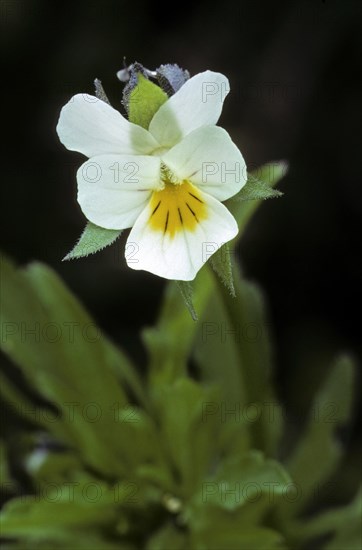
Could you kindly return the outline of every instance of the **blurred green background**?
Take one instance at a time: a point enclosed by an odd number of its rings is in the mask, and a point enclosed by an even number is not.
[[[123,259],[123,241],[92,257],[74,262],[60,263],[82,232],[85,220],[76,201],[75,173],[84,157],[64,150],[54,131],[61,106],[76,92],[93,93],[93,79],[98,76],[115,108],[120,108],[121,85],[115,77],[125,55],[128,63],[137,60],[152,70],[163,63],[175,62],[193,74],[208,69],[224,72],[232,83],[221,121],[241,149],[250,169],[271,160],[288,159],[291,171],[282,184],[284,198],[264,203],[238,248],[245,275],[261,284],[268,298],[274,335],[279,395],[292,410],[303,411],[322,368],[340,351],[348,350],[358,355],[361,350],[358,298],[361,278],[360,243],[361,189],[357,181],[360,169],[360,85],[357,79],[361,6],[360,1],[241,1],[174,3],[103,1],[50,2],[45,0],[1,0],[0,5],[3,104],[4,108],[1,219],[1,249],[20,263],[36,259],[51,265],[85,304],[102,328],[142,365],[144,354],[139,344],[138,330],[154,321],[165,282],[149,274],[128,270]],[[350,433],[351,445],[358,440]]]

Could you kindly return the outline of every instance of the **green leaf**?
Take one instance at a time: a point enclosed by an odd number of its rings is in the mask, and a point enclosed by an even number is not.
[[[336,431],[347,423],[351,416],[354,391],[354,364],[348,356],[342,356],[334,364],[324,384],[315,397],[304,433],[288,460],[287,465],[293,479],[302,489],[302,494],[293,504],[289,503],[284,512],[295,515],[309,503],[311,499],[316,499],[321,486],[331,475],[336,469],[344,452],[342,444],[338,441]]]
[[[101,333],[89,316],[52,271],[39,264],[34,264],[25,271],[17,270],[3,258],[1,265],[1,320],[3,331],[2,348],[22,370],[30,386],[56,407],[59,412],[45,417],[46,429],[77,450],[85,464],[104,474],[113,476],[127,473],[146,457],[158,457],[157,434],[150,420],[140,419],[135,406],[130,404],[124,388],[129,387],[134,395],[146,402],[141,385],[136,374],[129,362]],[[123,412],[128,419],[122,417]],[[149,436],[145,438],[145,430]]]
[[[197,362],[202,378],[205,382],[218,385],[221,389],[222,395],[220,403],[215,404],[219,418],[221,409],[241,409],[240,422],[224,432],[226,436],[225,443],[232,442],[232,434],[236,432],[245,434],[240,445],[248,445],[245,430],[251,431],[253,445],[273,455],[275,454],[281,430],[280,407],[271,389],[271,354],[268,328],[263,300],[257,287],[241,279],[236,269],[236,298],[232,298],[225,286],[218,282],[209,266],[205,266],[199,273],[194,282],[194,300],[201,322],[194,323],[183,306],[182,300],[175,284],[171,282],[167,287],[159,320],[155,327],[144,331],[143,336],[150,355],[149,380],[152,398],[157,402],[157,396],[163,388],[187,373],[189,356],[195,348],[194,358]],[[250,419],[250,415],[256,410],[256,420]],[[242,416],[246,408],[246,415]]]
[[[323,513],[313,519],[301,528],[303,534],[306,539],[315,537],[319,537],[328,534],[333,534],[332,538],[325,547],[326,550],[360,550],[361,546],[362,534],[361,514],[362,508],[362,487],[351,503],[345,506],[336,508]]]
[[[180,492],[177,496],[184,498],[193,494],[198,488],[208,469],[214,450],[216,432],[219,426],[216,418],[213,422],[203,423],[204,402],[216,401],[218,393],[214,388],[205,388],[190,379],[180,378],[174,384],[164,387],[163,391],[158,400],[157,405],[161,435],[166,445],[175,470]]]
[[[46,406],[42,407],[38,405],[36,410],[34,403],[15,385],[14,385],[4,373],[0,371],[0,395],[4,402],[10,407],[12,412],[28,422],[34,422],[43,426],[46,427],[48,423],[46,419],[47,419],[48,408]],[[38,413],[33,418],[29,418],[31,410]]]
[[[248,174],[248,179],[245,185],[231,200],[236,201],[260,200],[264,200],[272,198],[277,198],[283,195],[283,193],[279,191],[272,188],[269,183],[258,179],[251,174]]]
[[[285,548],[283,535],[272,529],[261,525],[256,525],[249,512],[259,507],[259,502],[255,502],[233,511],[226,510],[219,507],[205,505],[193,511],[190,521],[191,538],[190,547],[205,550],[281,550]]]
[[[258,502],[263,495],[267,495],[270,506],[283,494],[291,480],[288,474],[281,464],[274,460],[265,458],[262,453],[255,451],[250,451],[242,456],[237,452],[226,457],[221,461],[214,475],[203,482],[201,491],[198,496],[199,504],[218,506],[224,509],[233,511],[249,503]]]
[[[248,450],[251,445],[250,429],[252,425],[254,408],[248,401],[245,394],[245,388],[236,341],[237,335],[232,333],[233,329],[230,325],[220,294],[215,287],[212,300],[210,300],[198,325],[198,330],[196,335],[192,359],[197,368],[197,374],[204,384],[215,384],[219,389],[221,398],[216,401],[209,401],[204,404],[204,422],[207,423],[216,419],[220,425],[219,438],[215,443],[224,454],[232,450],[241,454]]]
[[[225,204],[237,221],[239,228],[239,235],[231,242],[234,246],[242,236],[246,226],[255,212],[263,201],[259,198],[258,200],[234,200],[231,197]],[[271,188],[275,187],[280,180],[286,175],[288,168],[287,162],[280,161],[267,164],[255,171],[250,175],[260,181],[264,182]]]
[[[23,539],[18,543],[12,540],[11,543],[2,545],[2,550],[49,550],[50,548],[53,550],[63,550],[67,549],[76,550],[137,550],[134,546],[130,544],[117,541],[117,543],[112,542],[97,534],[89,534],[89,529],[85,529],[74,534],[62,533],[53,538],[48,538],[41,540],[37,539],[35,540]]]
[[[229,245],[226,243],[215,252],[210,258],[210,263],[213,269],[217,274],[220,278],[223,283],[228,289],[231,295],[235,298],[235,289],[233,280],[233,276],[231,259],[231,255]]]
[[[4,440],[0,439],[0,480],[3,491],[11,491],[15,488],[15,484],[12,479],[10,472],[6,445]]]
[[[72,250],[64,257],[63,261],[87,256],[95,253],[112,244],[121,234],[123,230],[113,230],[102,228],[90,222],[88,222],[78,242]]]
[[[41,495],[43,490],[48,488],[49,483],[61,485],[70,480],[78,482],[79,481],[95,482],[99,481],[83,469],[84,467],[75,452],[66,450],[53,452],[45,450],[41,445],[35,443],[35,447],[28,453],[23,458],[24,469],[31,478],[34,486]],[[44,447],[44,443],[49,443],[49,436],[44,438],[44,434],[37,434]]]
[[[236,298],[231,297],[226,287],[214,276],[213,300],[201,320],[195,344],[195,355],[203,380],[220,385],[222,392],[222,399],[217,414],[222,415],[222,410],[235,412],[234,417],[228,413],[229,422],[238,414],[238,424],[247,428],[251,437],[251,445],[275,456],[281,429],[278,403],[272,391],[271,379],[272,373],[271,348],[268,325],[263,296],[257,286],[243,279],[236,267],[234,271]]]
[[[208,530],[201,533],[196,533],[192,538],[192,547],[204,550],[281,550],[286,548],[283,544],[284,540],[282,534],[265,527],[249,528],[245,527],[241,528],[231,517],[229,521],[223,521],[217,520],[217,523],[212,526]]]
[[[104,483],[86,484],[68,482],[61,486],[55,483],[49,484],[47,490],[43,496],[30,496],[13,499],[5,505],[0,517],[1,533],[3,538],[14,538],[18,540],[46,540],[52,538],[62,541],[65,531],[76,531],[83,527],[87,527],[91,531],[96,527],[111,525],[116,519],[117,510],[114,504],[114,494]]]
[[[198,319],[192,300],[192,296],[193,290],[192,285],[193,284],[188,281],[175,281],[180,291],[182,297],[184,301],[185,305],[190,313],[191,317],[193,321],[197,321]]]
[[[194,322],[184,304],[179,288],[175,282],[170,282],[166,287],[160,315],[156,325],[143,331],[142,336],[149,355],[149,365],[148,370],[151,395],[155,396],[162,387],[171,383],[187,372],[187,363],[199,323]],[[202,269],[193,283],[195,309],[202,314],[210,295],[212,284],[212,278],[207,269]]]
[[[221,403],[215,407],[214,414],[219,414],[220,422],[224,422],[224,428],[228,424],[223,416],[222,410],[231,410],[236,406],[247,402],[242,371],[238,354],[238,341],[242,336],[242,327],[236,327],[232,327],[220,293],[217,287],[216,278],[212,276],[214,284],[213,299],[209,301],[198,324],[192,353],[192,357],[198,368],[198,375],[205,384],[217,384],[221,392]],[[241,424],[236,421],[231,416],[231,422]]]
[[[187,535],[183,532],[175,527],[172,523],[168,523],[151,536],[147,542],[145,550],[186,550],[190,547],[187,543]]]
[[[242,278],[238,270],[235,270],[235,282],[236,298],[232,298],[223,286],[219,284],[219,290],[222,296],[228,321],[228,328],[235,331],[235,342],[238,350],[239,366],[243,375],[245,387],[245,395],[248,402],[257,402],[268,396],[268,389],[270,385],[271,367],[271,349],[264,297],[258,286]]]
[[[148,129],[150,123],[154,115],[165,101],[167,101],[168,97],[166,93],[158,86],[146,78],[139,72],[137,75],[138,80],[137,84],[130,93],[128,99],[128,109],[130,122],[134,123]]]

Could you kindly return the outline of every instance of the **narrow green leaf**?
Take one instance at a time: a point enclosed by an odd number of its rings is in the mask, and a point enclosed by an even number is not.
[[[213,298],[209,302],[198,324],[192,353],[192,357],[198,368],[198,375],[205,384],[214,383],[220,387],[223,406],[228,410],[247,402],[237,345],[239,340],[242,336],[243,327],[233,327],[227,315],[220,292],[217,291],[217,284],[213,288]],[[221,402],[214,413],[221,415]],[[213,282],[216,283],[216,279],[212,275]]]
[[[254,423],[252,417],[256,407],[247,400],[245,386],[237,342],[243,333],[243,327],[233,327],[226,313],[221,295],[215,284],[213,295],[198,323],[192,359],[197,368],[197,375],[205,385],[213,384],[217,385],[220,391],[220,399],[216,401],[211,401],[204,404],[204,422],[207,423],[216,419],[222,428],[219,433],[219,437],[215,445],[224,455],[232,451],[244,453],[251,447],[251,436],[250,432]],[[212,278],[216,283],[216,277]]]
[[[218,284],[218,289],[223,299],[228,321],[227,329],[234,332],[228,340],[234,340],[237,346],[239,357],[239,366],[244,374],[246,393],[246,398],[250,401],[254,402],[265,397],[265,389],[269,386],[271,370],[271,353],[267,320],[264,299],[260,289],[254,284],[242,278],[238,270],[235,270],[235,280],[236,298],[232,298],[223,285]]]
[[[336,430],[347,423],[351,415],[354,392],[354,364],[348,356],[342,356],[334,364],[324,384],[314,399],[307,426],[304,433],[287,462],[287,466],[294,480],[302,489],[302,495],[292,504],[286,506],[288,513],[295,515],[307,505],[312,498],[316,499],[321,485],[327,480],[336,469],[343,454],[343,448],[336,435]]]
[[[2,439],[0,439],[0,481],[3,491],[7,492],[8,491],[13,491],[15,487],[15,484],[10,474],[9,464],[8,457],[6,442]]]
[[[271,186],[279,178],[281,170],[279,166],[273,165],[273,173],[270,167],[263,167],[262,172],[269,180],[263,181],[251,174],[249,174],[247,183],[238,194],[231,198],[229,203],[235,202],[255,200],[261,201],[270,198],[282,196],[282,193]],[[235,290],[233,280],[230,247],[228,243],[223,246],[214,254],[210,257],[210,263],[212,267],[229,290],[231,295],[235,297]],[[274,177],[270,177],[272,172]]]
[[[220,278],[223,283],[228,289],[231,295],[231,296],[235,297],[235,291],[233,279],[231,256],[229,245],[226,243],[215,252],[210,258],[210,263],[212,267],[217,274]]]
[[[35,405],[4,373],[0,371],[0,395],[3,402],[7,404],[11,410],[13,412],[29,422],[29,411],[35,410]],[[38,406],[38,413],[36,420],[36,424],[42,424],[42,420],[46,418],[47,413],[47,409]],[[45,421],[43,425],[47,425]]]
[[[362,510],[362,487],[350,504],[327,511],[315,517],[305,525],[301,526],[301,532],[306,540],[313,538],[324,536],[327,534],[333,534],[332,539],[327,543],[326,550],[361,550],[362,532],[361,514]]]
[[[193,321],[188,310],[184,306],[183,298],[175,282],[170,282],[166,287],[161,311],[156,325],[143,331],[142,336],[149,355],[149,365],[148,370],[151,393],[154,397],[163,386],[171,383],[187,372],[187,364],[193,342],[199,324]],[[202,269],[193,283],[194,287],[194,296],[195,310],[202,313],[209,299],[213,282],[213,278],[208,269]]]
[[[111,230],[99,227],[92,223],[88,222],[78,242],[72,250],[64,257],[63,261],[87,256],[95,253],[112,244],[121,234],[123,230]]]
[[[193,289],[192,285],[193,284],[188,281],[176,281],[176,283],[180,291],[182,297],[184,301],[185,305],[190,313],[191,316],[194,321],[198,321],[198,317],[196,312],[192,301]]]
[[[179,378],[175,383],[165,386],[159,396],[157,403],[161,433],[169,451],[172,462],[177,473],[177,479],[181,479],[178,484],[183,498],[189,497],[200,488],[201,480],[205,477],[211,462],[215,444],[216,433],[219,427],[219,423],[216,417],[207,423],[203,422],[204,404],[217,401],[219,397],[218,390],[212,387],[205,388],[191,379],[185,378]]]
[[[228,410],[233,408],[240,416],[240,424],[247,426],[250,433],[252,445],[272,455],[275,454],[281,430],[281,420],[278,403],[272,391],[271,379],[272,373],[271,346],[264,300],[259,288],[255,285],[243,279],[235,265],[234,276],[236,298],[232,297],[224,285],[214,275],[213,299],[211,309],[207,309],[201,320],[195,344],[196,356],[203,380],[216,383],[221,387],[225,406]],[[254,411],[255,421],[250,418]]]
[[[140,73],[138,73],[138,83],[129,94],[128,103],[129,121],[139,125],[147,130],[154,115],[165,101],[167,101],[168,97],[166,93],[158,86],[146,78]]]
[[[145,550],[186,550],[190,547],[188,543],[188,538],[186,533],[176,528],[174,524],[170,522],[154,533],[151,536],[148,540],[146,545]]]
[[[254,200],[234,200],[231,197],[225,204],[238,222],[239,229],[239,233],[230,246],[234,246],[239,241],[242,236],[246,226],[249,221],[262,202],[262,199]],[[271,188],[275,187],[280,180],[287,174],[288,166],[286,162],[281,161],[267,164],[252,172],[251,176],[260,181],[264,182]]]
[[[272,188],[269,183],[258,179],[250,173],[248,179],[245,185],[236,195],[232,197],[232,201],[264,200],[272,198],[277,198],[283,195],[283,193],[277,190]]]

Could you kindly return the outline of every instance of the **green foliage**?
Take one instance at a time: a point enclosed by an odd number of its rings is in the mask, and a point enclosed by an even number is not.
[[[357,513],[357,508],[361,506],[361,494],[357,495],[355,502],[341,509],[326,513],[309,522],[303,521],[298,518],[316,504],[323,505],[322,489],[329,481],[333,473],[338,472],[344,450],[338,436],[338,429],[347,425],[351,419],[353,400],[354,376],[354,364],[349,356],[341,356],[332,366],[327,378],[317,394],[312,404],[306,426],[294,449],[286,461],[287,467],[298,489],[299,497],[295,501],[281,504],[277,511],[280,521],[291,540],[302,540],[321,535],[335,532],[337,538],[327,546],[328,550],[342,548],[347,550],[357,548],[355,541],[361,539],[360,509]],[[346,521],[348,517],[348,528],[346,528]]]
[[[99,227],[88,221],[87,224],[78,242],[72,250],[65,256],[63,260],[75,259],[88,256],[97,252],[112,244],[121,234],[123,230],[111,230]]]
[[[30,416],[31,426],[18,438],[16,450],[20,457],[13,480],[5,458],[13,452],[14,438],[7,438],[1,449],[4,478],[15,484],[1,515],[2,536],[15,542],[14,548],[107,548],[178,550],[194,549],[290,549],[327,534],[331,537],[326,549],[336,550],[340,544],[352,550],[358,541],[357,502],[309,520],[299,519],[309,505],[313,485],[326,479],[338,468],[343,448],[336,440],[336,428],[345,424],[350,417],[354,367],[350,359],[343,356],[332,369],[312,408],[321,408],[321,423],[314,423],[312,415],[303,435],[283,465],[278,459],[281,433],[280,408],[273,391],[270,337],[262,297],[256,286],[245,281],[235,267],[235,299],[208,266],[204,268],[195,282],[194,297],[201,321],[192,321],[175,283],[168,284],[158,322],[143,333],[150,360],[147,380],[140,379],[133,364],[99,330],[90,317],[52,271],[37,263],[21,271],[4,258],[1,265],[2,297],[2,349],[21,370],[32,394],[4,377],[3,398],[22,419]],[[285,496],[296,481],[304,488],[303,498],[291,505]],[[31,495],[10,498],[20,490],[20,479],[29,478]],[[325,416],[332,401],[336,406],[335,423],[329,424]],[[190,357],[196,370],[191,378],[189,371]],[[353,532],[344,527],[348,517]]]
[[[124,385],[144,400],[140,383],[127,358],[102,336],[93,321],[61,283],[52,271],[38,264],[31,265],[25,272],[17,272],[9,262],[3,260],[1,269],[2,287],[2,299],[1,322],[6,331],[2,344],[4,350],[22,370],[30,385],[41,393],[50,405],[55,405],[63,422],[48,422],[47,428],[56,436],[60,436],[69,445],[77,448],[86,464],[108,476],[127,471],[129,456],[140,455],[140,447],[129,445],[128,439],[137,423],[124,422],[124,431],[119,435],[118,418],[120,412],[129,410],[130,403],[119,381],[123,377]]]

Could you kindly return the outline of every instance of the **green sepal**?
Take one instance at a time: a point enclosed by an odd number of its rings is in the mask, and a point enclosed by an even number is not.
[[[222,247],[221,247],[211,256],[210,261],[211,266],[216,273],[220,278],[223,283],[228,289],[231,295],[234,297],[236,296],[235,291],[232,268],[231,256],[231,252],[230,248],[226,242]]]
[[[233,250],[237,243],[241,238],[248,223],[262,202],[262,197],[257,199],[254,193],[253,199],[238,199],[243,188],[237,195],[227,200],[225,204],[238,223],[239,232],[230,245]],[[264,196],[263,199],[267,198],[265,195],[269,193],[269,198],[271,197],[270,193],[273,193],[273,189],[278,183],[288,172],[288,164],[284,161],[279,161],[266,164],[257,169],[252,172],[251,176],[257,180],[265,184]],[[244,191],[244,197],[246,197],[246,191]]]
[[[176,281],[176,283],[179,289],[185,304],[193,320],[195,321],[199,320],[193,304],[192,297],[193,291],[192,284],[188,281]]]
[[[252,174],[248,174],[248,178],[246,183],[243,187],[231,200],[236,201],[259,200],[264,200],[272,198],[278,198],[284,194],[280,191],[272,188],[268,182],[259,179]]]
[[[167,101],[168,97],[166,93],[158,86],[150,81],[143,74],[139,73],[137,75],[137,84],[130,92],[128,98],[128,107],[129,121],[147,129],[154,115],[165,101]]]
[[[121,234],[123,230],[113,230],[102,228],[90,222],[88,222],[78,242],[75,246],[63,259],[63,261],[73,259],[84,257],[97,252],[112,244]]]

